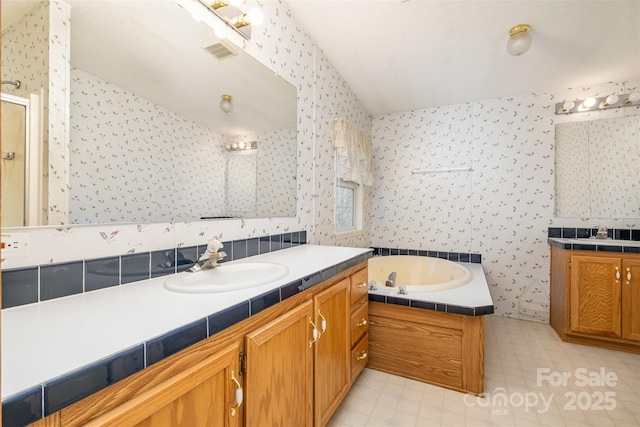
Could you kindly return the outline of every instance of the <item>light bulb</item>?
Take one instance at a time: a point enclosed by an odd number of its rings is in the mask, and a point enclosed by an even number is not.
[[[567,112],[571,110],[575,107],[575,103],[572,101],[568,101],[564,103],[562,107],[562,112]]]
[[[237,143],[234,143],[230,146],[234,149],[237,149],[238,148],[238,144]]]
[[[226,144],[225,147],[228,151],[229,150],[232,148],[230,144]]]
[[[632,92],[634,93],[630,93],[627,99],[626,103],[635,103],[639,101],[640,101],[640,93],[636,92]]]
[[[258,26],[262,24],[264,19],[261,11],[259,8],[255,7],[250,10],[247,15],[249,21],[251,25],[253,25]]]
[[[582,105],[583,105],[584,108],[590,108],[594,106],[596,102],[596,99],[592,97],[589,97],[584,100]]]
[[[606,98],[605,102],[606,106],[612,105],[617,103],[619,99],[619,97],[618,96],[614,94],[615,95],[610,95]]]
[[[239,149],[243,149],[245,148],[245,144],[244,142],[240,142],[239,144],[238,142],[238,147]]]

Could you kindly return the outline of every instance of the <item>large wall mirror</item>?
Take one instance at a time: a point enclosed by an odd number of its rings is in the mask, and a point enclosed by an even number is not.
[[[603,218],[640,218],[640,116],[616,118],[557,124],[555,128],[556,152],[556,217]]]
[[[295,87],[233,44],[219,39],[211,28],[193,18],[172,0],[134,1],[69,0],[64,3],[70,6],[70,55],[67,88],[52,82],[60,65],[19,47],[48,43],[41,51],[56,54],[55,37],[57,21],[48,9],[58,7],[56,2],[2,0],[2,80],[22,80],[21,90],[3,83],[2,93],[25,98],[42,88],[43,139],[56,123],[52,111],[52,100],[68,95],[67,118],[68,159],[64,159],[65,171],[55,170],[61,162],[55,150],[55,139],[49,135],[49,148],[31,158],[40,156],[46,180],[40,189],[44,224],[80,224],[188,221],[206,218],[290,217],[296,215],[297,99]],[[63,221],[52,220],[55,209],[56,180],[66,174],[69,180],[59,188],[67,197]],[[223,95],[231,95],[232,110],[227,113],[219,106]],[[4,193],[4,171],[21,159],[2,160]],[[3,226],[35,225],[27,219],[21,224],[3,222]],[[42,28],[43,17],[50,18],[50,28]],[[35,196],[27,194],[23,203],[28,206]],[[257,147],[251,151],[238,148],[249,145]],[[38,172],[26,171],[26,179]],[[28,152],[21,160],[29,164]],[[3,214],[9,204],[3,200]]]

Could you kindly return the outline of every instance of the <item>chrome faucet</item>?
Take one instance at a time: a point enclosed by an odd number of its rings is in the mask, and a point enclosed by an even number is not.
[[[606,226],[598,226],[598,230],[596,235],[595,236],[596,239],[607,239],[608,237],[608,231]]]
[[[223,246],[223,245],[216,237],[208,241],[207,248],[194,265],[186,271],[191,272],[198,272],[207,269],[214,268],[219,266],[218,261],[226,257],[227,255],[224,251],[218,252]]]
[[[385,284],[386,287],[395,287],[396,285],[396,272],[392,272],[387,278]]]

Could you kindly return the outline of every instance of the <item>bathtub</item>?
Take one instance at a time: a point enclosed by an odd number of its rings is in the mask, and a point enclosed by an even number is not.
[[[385,289],[385,282],[391,272],[396,272],[396,287],[400,285],[406,285],[408,292],[434,292],[457,288],[469,284],[473,278],[472,272],[465,265],[446,260],[432,257],[400,255],[396,256],[378,256],[368,259],[368,282],[375,281],[378,289]]]

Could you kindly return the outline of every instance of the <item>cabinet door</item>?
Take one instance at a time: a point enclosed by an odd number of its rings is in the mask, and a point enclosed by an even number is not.
[[[232,379],[232,372],[237,377],[238,369],[239,347],[237,343],[224,350],[208,357],[177,375],[94,420],[87,425],[112,426],[168,427],[181,426],[239,426],[239,412],[231,410],[235,403],[236,384]]]
[[[631,340],[640,341],[640,259],[629,259],[623,260],[622,269],[622,337]]]
[[[349,389],[350,384],[350,279],[346,278],[314,297],[317,322],[317,326],[322,332],[315,345],[315,397],[315,411],[316,425],[321,426],[326,424],[339,405]]]
[[[620,337],[621,333],[620,310],[621,283],[622,277],[620,258],[595,256],[577,256],[571,256],[571,308],[570,327],[571,331],[601,336]]]
[[[312,392],[313,382],[313,301],[306,302],[246,336],[247,367],[245,377],[245,384],[247,391],[245,413],[246,426],[294,426],[298,427],[312,426],[313,422]]]

